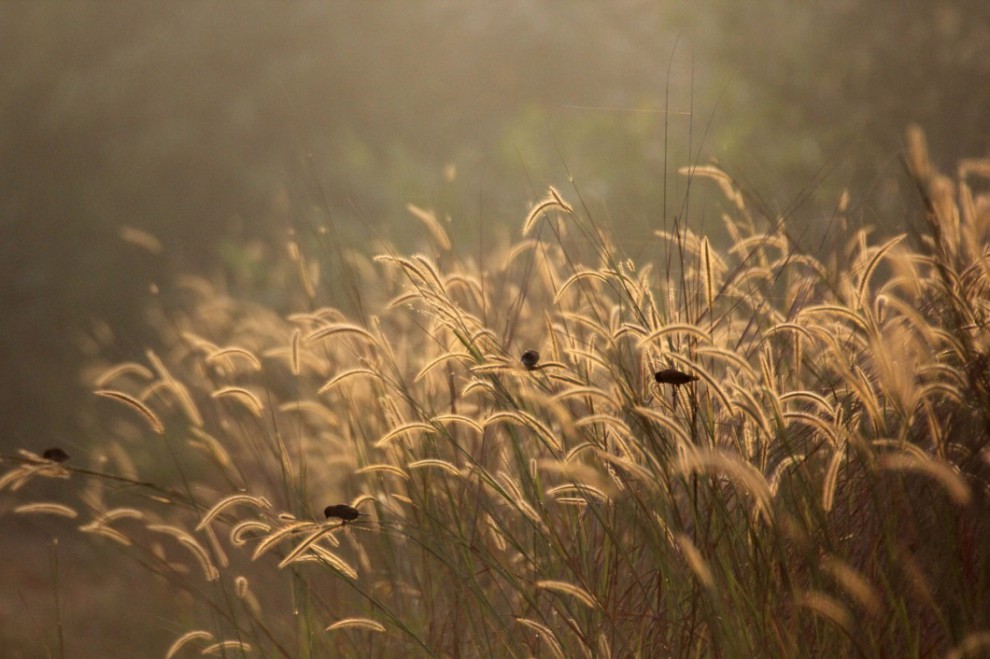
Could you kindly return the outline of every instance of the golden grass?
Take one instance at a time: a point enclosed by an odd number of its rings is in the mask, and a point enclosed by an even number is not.
[[[573,214],[573,207],[563,199],[558,191],[553,186],[549,186],[547,195],[537,203],[533,207],[523,223],[522,234],[524,237],[528,235],[539,218],[552,210],[557,210],[566,214]]]
[[[199,630],[179,637],[167,651],[284,656],[807,656],[975,654],[985,648],[990,622],[990,443],[990,198],[984,193],[990,162],[966,161],[954,181],[934,170],[919,132],[913,132],[905,162],[920,199],[925,232],[875,240],[866,228],[836,238],[826,254],[809,254],[792,240],[782,217],[760,218],[737,181],[717,167],[691,166],[682,173],[716,184],[727,199],[728,250],[682,223],[660,228],[639,265],[617,251],[586,209],[552,187],[524,219],[520,241],[504,243],[479,266],[456,251],[434,212],[410,205],[442,259],[387,251],[376,259],[348,253],[347,266],[368,292],[360,312],[332,307],[333,292],[358,282],[329,282],[312,271],[314,246],[293,242],[287,267],[303,284],[288,316],[226,297],[199,279],[182,282],[192,301],[162,322],[164,347],[139,362],[94,367],[99,394],[122,405],[101,411],[115,459],[93,471],[75,460],[59,465],[30,452],[5,457],[0,487],[15,513],[44,513],[134,557],[195,601],[183,623]],[[323,519],[324,506],[346,501],[362,510],[356,520]],[[27,494],[43,478],[58,478],[67,500]],[[654,373],[671,367],[699,377],[681,386],[655,382]],[[165,437],[163,442],[140,442],[144,425]],[[543,355],[533,369],[519,362],[528,349]]]
[[[66,505],[52,502],[36,502],[38,503],[26,504],[14,508],[14,512],[18,514],[49,514],[68,518],[72,519],[78,517],[78,512]]]
[[[334,631],[342,629],[359,629],[378,632],[386,632],[385,627],[378,622],[374,620],[366,618],[345,618],[337,621],[326,627],[325,631]]]
[[[214,638],[212,633],[202,630],[194,630],[186,633],[177,638],[168,649],[165,655],[165,659],[171,659],[177,655],[186,645],[198,640],[211,640]]]
[[[146,420],[153,431],[160,435],[165,433],[165,428],[163,424],[156,414],[147,406],[138,399],[123,392],[112,390],[99,389],[94,392],[97,395],[119,401],[129,406],[135,410]]]
[[[539,580],[534,585],[539,589],[560,593],[570,596],[583,605],[589,608],[595,608],[596,604],[590,593],[576,585],[566,582],[550,580]]]

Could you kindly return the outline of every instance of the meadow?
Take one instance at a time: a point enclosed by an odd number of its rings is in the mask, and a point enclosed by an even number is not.
[[[0,497],[13,513],[78,529],[78,540],[143,566],[147,587],[175,593],[174,635],[148,656],[383,657],[663,657],[985,656],[990,650],[990,336],[990,161],[964,160],[950,177],[932,167],[921,132],[914,128],[903,160],[920,224],[901,235],[878,237],[868,228],[852,228],[845,194],[828,213],[829,237],[820,254],[809,254],[793,241],[786,218],[760,215],[733,177],[713,165],[685,167],[680,174],[720,195],[731,246],[720,250],[676,216],[656,228],[656,247],[638,264],[615,247],[577,188],[546,190],[514,236],[476,249],[453,245],[436,213],[412,205],[407,210],[430,242],[419,254],[346,252],[326,233],[291,240],[278,270],[292,314],[235,298],[205,280],[186,278],[148,312],[164,346],[133,362],[92,364],[93,418],[104,440],[87,455],[32,451],[3,456]],[[71,642],[53,620],[52,654],[66,656]],[[321,304],[328,289],[350,298],[346,309]]]

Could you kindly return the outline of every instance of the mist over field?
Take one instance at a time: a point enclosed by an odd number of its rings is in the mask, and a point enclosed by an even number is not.
[[[694,4],[623,1],[604,3],[303,3],[289,8],[251,2],[236,9],[209,3],[2,3],[2,138],[3,314],[0,348],[5,366],[1,441],[9,448],[44,434],[80,432],[73,416],[44,413],[82,396],[76,370],[105,322],[114,328],[113,348],[130,357],[150,340],[141,315],[149,284],[175,272],[199,272],[252,288],[265,280],[263,263],[292,227],[301,231],[334,216],[342,241],[364,248],[371,237],[408,244],[414,234],[403,207],[411,202],[451,216],[452,231],[474,244],[482,229],[513,225],[546,183],[565,184],[568,173],[624,237],[635,242],[682,208],[686,185],[676,168],[716,158],[758,195],[770,212],[789,212],[797,225],[819,224],[842,188],[850,188],[860,221],[881,226],[905,221],[907,200],[889,189],[902,173],[897,159],[906,125],[916,121],[929,133],[935,158],[945,165],[987,152],[988,9],[983,2],[918,2],[890,14],[886,4],[847,2],[807,11],[774,3],[744,9],[726,1]],[[120,239],[122,226],[149,232],[162,244],[153,254]],[[691,220],[718,232],[716,212]]]
[[[990,5],[981,0],[798,4],[756,1],[184,3],[0,1],[0,477],[0,582],[0,654],[10,656],[152,656],[201,650],[274,656],[516,655],[609,656],[760,652],[770,657],[875,650],[908,628],[904,656],[986,648],[986,431],[990,414],[985,332],[990,138]],[[135,579],[148,583],[146,609],[120,602]],[[927,533],[944,533],[944,544],[920,550]],[[320,514],[330,504],[358,521]],[[447,525],[470,506],[471,523]],[[924,494],[939,512],[917,512]],[[464,583],[448,593],[433,578]],[[87,622],[84,597],[99,602]]]

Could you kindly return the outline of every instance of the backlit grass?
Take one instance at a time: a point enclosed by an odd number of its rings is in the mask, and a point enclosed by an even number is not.
[[[828,253],[812,256],[793,244],[784,219],[756,217],[731,177],[714,167],[688,168],[682,173],[722,188],[732,246],[723,252],[679,222],[662,230],[647,262],[634,262],[614,249],[576,192],[550,190],[523,221],[519,239],[474,259],[458,251],[430,211],[413,208],[433,242],[428,254],[364,256],[327,251],[332,270],[294,243],[288,257],[300,281],[298,310],[287,316],[228,297],[201,281],[179,282],[186,303],[155,316],[168,349],[94,375],[94,407],[108,430],[104,445],[64,463],[27,452],[6,458],[0,488],[21,515],[56,515],[89,539],[146,565],[148,579],[187,594],[169,656],[531,656],[976,656],[990,648],[990,516],[987,508],[990,428],[990,257],[990,196],[976,192],[990,177],[990,162],[964,162],[953,179],[934,171],[915,132],[905,161],[927,229],[877,240],[866,229],[842,233]],[[321,288],[365,290],[359,313],[319,306]],[[32,488],[44,478],[61,478],[57,502],[33,499]],[[320,281],[320,271],[346,272],[347,281]],[[832,222],[846,227],[844,200]]]

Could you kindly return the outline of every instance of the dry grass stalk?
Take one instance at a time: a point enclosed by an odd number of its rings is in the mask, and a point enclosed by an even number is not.
[[[305,278],[288,316],[228,298],[200,279],[181,284],[195,302],[169,318],[169,333],[146,363],[100,369],[100,394],[127,406],[143,420],[112,419],[115,447],[58,465],[34,452],[3,457],[2,494],[15,497],[54,476],[76,499],[42,504],[20,499],[11,510],[69,516],[77,510],[97,510],[80,531],[112,540],[168,578],[186,580],[217,626],[261,653],[289,657],[304,626],[314,654],[360,637],[351,633],[320,642],[312,629],[388,631],[360,636],[366,653],[595,656],[795,653],[806,638],[809,652],[826,655],[979,652],[989,625],[976,581],[953,576],[987,572],[990,531],[979,513],[990,468],[990,344],[985,331],[990,321],[990,204],[979,191],[990,168],[984,161],[961,162],[957,181],[935,172],[920,133],[913,132],[907,160],[922,200],[927,236],[875,240],[869,230],[850,231],[823,255],[803,253],[780,217],[757,217],[734,178],[717,167],[693,166],[683,173],[717,182],[729,202],[725,221],[732,248],[691,231],[689,217],[659,231],[657,261],[639,265],[621,255],[583,205],[579,214],[552,188],[524,219],[523,239],[486,253],[484,269],[458,255],[433,211],[409,208],[431,230],[436,258],[390,252],[376,259],[342,255],[370,292],[359,315],[324,305],[305,242],[294,243],[292,266]],[[170,562],[163,533],[182,543],[221,589],[204,589],[191,565]],[[211,653],[245,650],[193,631],[172,644],[171,655],[195,643]],[[288,583],[309,608],[303,617],[282,616],[275,592]],[[362,506],[358,519],[325,521],[318,513],[335,500]],[[673,368],[700,379],[675,387],[655,373]],[[851,223],[856,204],[845,194],[836,202],[840,223]],[[168,422],[168,442],[140,442],[145,425],[162,435]],[[537,232],[540,217],[567,216]]]

